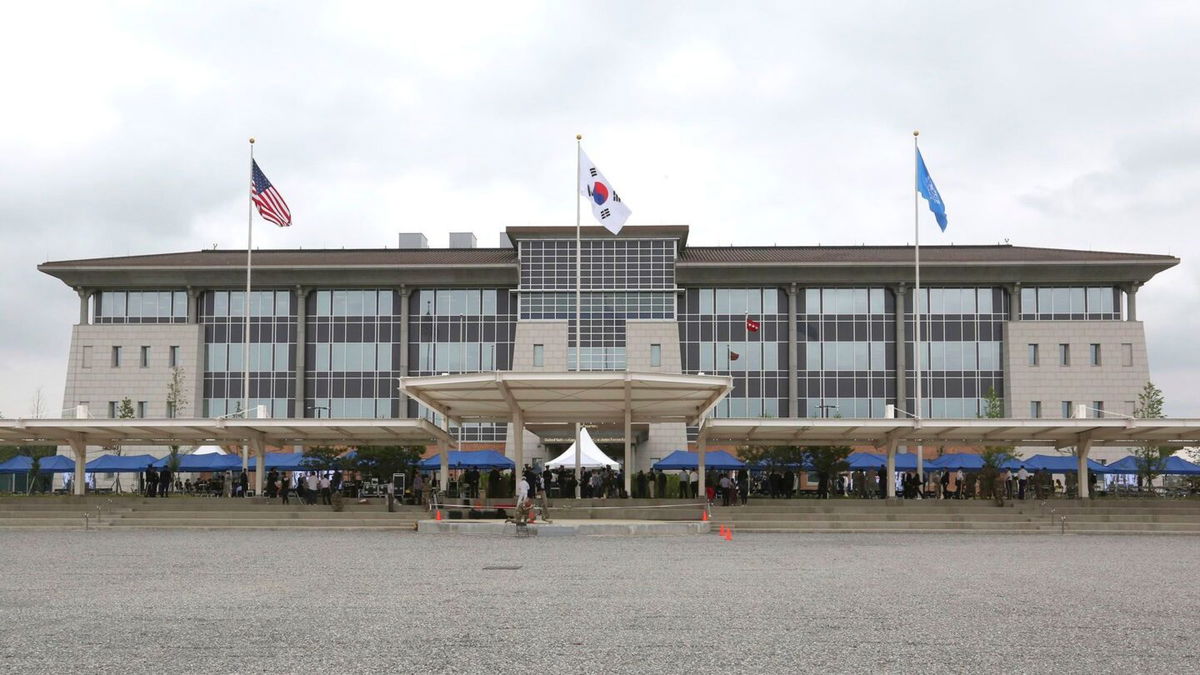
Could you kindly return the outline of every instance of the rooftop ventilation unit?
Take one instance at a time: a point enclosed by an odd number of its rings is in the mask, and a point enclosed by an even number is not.
[[[449,235],[449,248],[454,249],[472,249],[477,248],[477,239],[474,233],[468,232],[451,232]]]
[[[398,243],[398,247],[402,249],[425,249],[429,248],[428,240],[423,233],[399,233]]]

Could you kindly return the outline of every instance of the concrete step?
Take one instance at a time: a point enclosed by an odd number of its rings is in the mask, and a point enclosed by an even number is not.
[[[160,527],[165,528],[188,527],[203,527],[212,528],[235,527],[308,528],[318,527],[334,528],[413,529],[416,521],[404,519],[385,520],[352,518],[338,519],[300,519],[250,518],[236,519],[217,517],[208,517],[183,520],[149,518],[104,520],[101,525],[112,528],[141,527]]]

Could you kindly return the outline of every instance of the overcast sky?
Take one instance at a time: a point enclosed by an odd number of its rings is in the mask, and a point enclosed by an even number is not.
[[[395,247],[397,231],[424,231],[433,246],[446,246],[448,231],[474,231],[487,247],[507,225],[573,225],[576,132],[584,134],[584,147],[634,211],[630,224],[688,224],[694,244],[904,244],[912,242],[912,133],[918,127],[927,164],[947,204],[951,227],[942,235],[924,209],[922,243],[1023,245],[1174,254],[1184,263],[1152,280],[1139,295],[1139,318],[1146,320],[1152,377],[1165,391],[1169,415],[1200,417],[1196,256],[1200,203],[1200,89],[1196,87],[1200,9],[1192,3],[1067,2],[846,2],[832,3],[610,2],[405,3],[20,3],[7,6],[0,33],[6,103],[0,109],[0,294],[0,412],[28,416],[34,391],[43,388],[51,416],[61,405],[69,338],[79,307],[74,292],[34,268],[46,260],[246,246],[248,136],[255,136],[258,163],[290,203],[296,224],[286,231],[257,220],[256,243],[264,247]]]

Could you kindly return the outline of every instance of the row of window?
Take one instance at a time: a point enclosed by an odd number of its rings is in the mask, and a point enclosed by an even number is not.
[[[285,343],[251,343],[249,351],[250,365],[249,370],[253,372],[289,372],[292,368],[290,356],[290,345]],[[206,351],[205,370],[210,373],[219,372],[242,372],[245,355],[245,343],[212,343],[205,346]]]
[[[1092,366],[1101,366],[1103,362],[1103,351],[1101,343],[1089,343],[1088,348],[1088,364]],[[1070,343],[1059,343],[1057,347],[1057,363],[1061,366],[1070,366],[1072,361],[1071,347]],[[1042,363],[1040,344],[1030,343],[1027,347],[1027,363],[1031,366],[1038,366]],[[1129,367],[1133,366],[1133,343],[1120,343],[1120,349],[1121,367]]]
[[[212,291],[204,294],[201,316],[205,318],[217,318],[221,317],[238,318],[243,317],[246,311],[244,291]],[[294,314],[292,306],[292,294],[288,291],[278,291],[264,290],[251,292],[249,309],[251,317],[289,317]]]
[[[746,288],[724,289],[701,288],[696,290],[697,294],[699,315],[748,315],[754,318],[764,314],[775,314],[787,312],[786,300],[783,295],[783,291],[777,288]]]
[[[186,320],[188,316],[188,300],[187,293],[182,291],[105,291],[100,294],[96,314],[97,323],[124,322],[144,322],[167,323],[177,320]]]
[[[1038,288],[1027,287],[1021,289],[1021,313],[1023,317],[1036,318],[1068,318],[1072,316],[1099,315],[1114,319],[1120,313],[1120,290],[1110,287],[1076,287],[1070,288],[1058,287],[1048,288],[1044,287]]]
[[[1092,418],[1103,418],[1105,414],[1114,411],[1106,411],[1104,401],[1092,401],[1090,407],[1084,406],[1084,416]],[[1076,413],[1077,403],[1070,401],[1062,401],[1060,411],[1062,419],[1067,419],[1076,417]],[[1031,418],[1043,418],[1043,401],[1031,401],[1029,414]],[[1133,402],[1126,402],[1127,407],[1132,410]]]
[[[124,346],[116,345],[110,347],[110,367],[115,368],[123,367],[126,353]],[[138,367],[146,368],[150,367],[152,362],[152,347],[143,345],[138,348]],[[87,369],[93,368],[94,358],[93,354],[94,348],[90,345],[84,345],[81,352],[81,367]],[[180,367],[180,346],[169,346],[167,350],[167,366],[171,368]]]
[[[649,363],[650,367],[661,367],[662,363],[662,348],[661,344],[656,343],[649,346]],[[543,344],[533,344],[532,365],[535,367],[544,367],[545,363],[544,355],[545,351]],[[625,356],[624,348],[621,348],[621,353],[620,358],[623,360]],[[585,347],[585,357],[588,357],[588,349]]]
[[[427,373],[444,372],[469,372],[497,370],[497,342],[458,342],[456,343],[421,343],[418,347],[418,362],[413,367]]]
[[[394,290],[322,290],[314,293],[314,314],[321,317],[338,316],[391,316],[393,312]]]

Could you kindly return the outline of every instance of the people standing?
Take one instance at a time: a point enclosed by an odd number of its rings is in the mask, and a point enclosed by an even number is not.
[[[319,487],[323,506],[324,505],[332,505],[332,490],[331,488],[332,482],[328,474],[325,474],[319,480]]]
[[[887,488],[886,468],[882,465],[877,472],[878,486],[878,495],[880,499],[884,499],[887,497],[887,493],[886,486]]]
[[[424,502],[423,498],[424,482],[424,476],[419,472],[417,472],[413,480],[412,487],[413,496],[417,505],[422,505]],[[492,490],[489,490],[489,495],[491,494]],[[493,471],[493,474],[498,473]]]
[[[680,471],[679,478],[679,498],[684,499],[689,498],[690,488],[690,473],[688,469],[685,468]]]
[[[159,474],[159,496],[165,498],[167,497],[171,486],[172,478],[172,474],[169,467],[164,467],[162,471]]]
[[[965,477],[962,467],[956,471],[955,478],[955,499],[963,499],[963,485]]]
[[[940,477],[940,483],[938,499],[948,499],[949,492],[950,474],[948,470],[943,470]]]
[[[309,472],[309,473],[306,479],[306,503],[309,505],[315,505],[319,491],[319,479],[315,472]]]
[[[1018,494],[1017,498],[1020,500],[1024,500],[1029,476],[1030,474],[1022,463],[1017,474],[1018,484]]]

